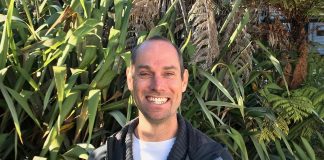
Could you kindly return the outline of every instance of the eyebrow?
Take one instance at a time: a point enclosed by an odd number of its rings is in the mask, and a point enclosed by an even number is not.
[[[140,65],[136,66],[136,68],[141,69],[146,69],[150,70],[152,68],[148,65]],[[170,66],[166,66],[162,68],[165,70],[175,70],[178,68],[173,65]]]

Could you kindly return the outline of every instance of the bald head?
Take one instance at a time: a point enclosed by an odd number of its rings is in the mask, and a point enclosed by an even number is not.
[[[145,41],[134,48],[131,55],[131,64],[135,64],[136,63],[136,59],[139,54],[153,43],[160,41],[166,42],[167,44],[165,45],[169,45],[174,48],[177,54],[178,59],[180,67],[181,73],[181,78],[184,72],[183,60],[182,55],[180,51],[176,45],[175,45],[167,39],[163,37],[159,36],[155,36],[145,40]],[[163,54],[164,46],[161,45],[160,51],[162,55]]]

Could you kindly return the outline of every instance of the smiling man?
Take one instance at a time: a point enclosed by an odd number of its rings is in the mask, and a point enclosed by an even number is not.
[[[138,118],[133,120],[125,126],[118,132],[109,137],[105,145],[100,147],[90,154],[90,159],[127,160],[223,160],[232,159],[227,149],[190,125],[181,115],[177,114],[177,110],[181,103],[182,93],[186,90],[188,81],[188,72],[183,66],[182,56],[178,48],[167,39],[160,37],[152,37],[141,44],[133,50],[131,61],[131,66],[126,70],[128,87],[132,94],[139,112]]]

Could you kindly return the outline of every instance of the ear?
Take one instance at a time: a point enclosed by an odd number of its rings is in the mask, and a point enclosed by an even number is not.
[[[133,67],[131,66],[129,67],[127,67],[126,71],[127,81],[128,89],[131,91],[133,91]]]
[[[188,80],[189,74],[187,69],[185,69],[183,74],[182,83],[182,92],[185,92],[188,84]]]

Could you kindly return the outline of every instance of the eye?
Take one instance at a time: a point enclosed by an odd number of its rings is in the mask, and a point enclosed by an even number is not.
[[[163,75],[166,77],[172,77],[176,74],[173,72],[167,72]]]
[[[139,75],[140,78],[147,78],[151,77],[152,74],[148,72],[140,72]]]

